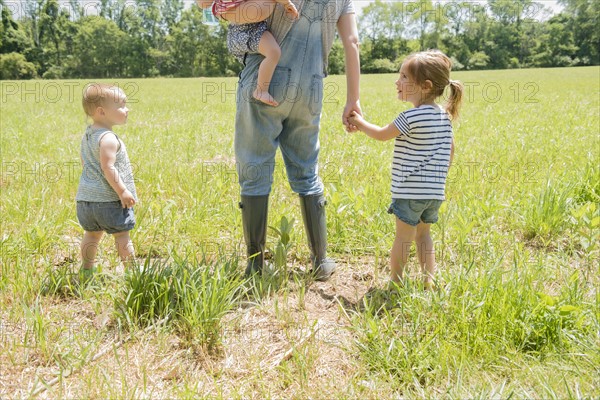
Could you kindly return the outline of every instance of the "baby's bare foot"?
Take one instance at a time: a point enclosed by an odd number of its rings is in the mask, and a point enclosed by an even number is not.
[[[291,0],[276,0],[277,2],[283,6],[287,14],[288,14],[295,19],[298,18],[299,14],[297,9],[295,5],[293,4]]]
[[[253,93],[253,97],[258,100],[268,105],[275,106],[279,105],[267,91],[263,91],[258,88],[257,87]]]

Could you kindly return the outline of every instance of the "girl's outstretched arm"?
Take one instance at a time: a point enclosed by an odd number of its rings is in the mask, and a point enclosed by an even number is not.
[[[401,133],[393,122],[384,127],[380,127],[376,125],[372,124],[367,121],[360,115],[353,113],[349,118],[349,122],[360,130],[376,140],[385,141],[392,139],[396,137]]]

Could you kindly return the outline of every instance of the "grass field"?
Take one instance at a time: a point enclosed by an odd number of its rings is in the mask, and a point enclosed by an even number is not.
[[[433,228],[438,264],[438,291],[425,293],[418,285],[418,266],[413,256],[406,287],[385,292],[388,257],[394,234],[392,217],[388,213],[392,142],[381,143],[343,131],[340,116],[345,98],[344,76],[326,78],[322,122],[320,170],[326,189],[330,251],[340,265],[329,283],[312,282],[305,274],[309,254],[297,199],[288,186],[282,162],[278,155],[270,207],[268,244],[274,268],[261,278],[246,282],[241,276],[245,260],[233,142],[236,79],[165,79],[118,81],[130,97],[129,124],[114,129],[127,144],[141,202],[136,208],[137,224],[132,237],[142,269],[123,274],[111,238],[105,237],[100,250],[100,271],[89,284],[77,283],[81,230],[76,219],[74,199],[80,171],[79,142],[86,123],[79,103],[84,81],[1,81],[1,155],[0,398],[40,396],[54,398],[144,398],[205,397],[284,398],[600,398],[600,96],[599,67],[588,68],[458,72],[453,75],[468,87],[461,119],[455,127],[456,154],[439,223]],[[361,82],[361,102],[368,120],[383,125],[409,106],[395,100],[394,75],[363,75]],[[55,386],[43,384],[59,378]]]

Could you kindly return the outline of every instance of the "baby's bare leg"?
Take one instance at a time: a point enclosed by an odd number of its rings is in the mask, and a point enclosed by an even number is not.
[[[82,265],[83,269],[90,270],[93,268],[96,262],[96,257],[99,244],[104,232],[102,231],[85,231],[83,238],[80,245],[82,261]]]
[[[130,238],[128,230],[124,232],[120,232],[113,235],[115,240],[115,244],[117,248],[118,253],[122,261],[126,267],[130,266],[134,259],[134,249],[133,244]]]
[[[276,107],[278,104],[268,92],[270,82],[281,55],[281,50],[273,35],[269,31],[265,31],[262,35],[259,43],[258,50],[265,58],[261,63],[258,70],[257,86],[253,93],[253,97],[262,102]]]

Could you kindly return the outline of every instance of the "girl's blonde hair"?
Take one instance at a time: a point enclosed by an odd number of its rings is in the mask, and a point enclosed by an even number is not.
[[[432,84],[432,97],[435,98],[442,96],[446,87],[450,85],[450,96],[446,104],[446,110],[453,120],[458,118],[463,95],[464,87],[462,83],[458,81],[450,79],[450,73],[452,66],[452,60],[439,50],[428,50],[422,52],[414,53],[410,55],[404,60],[403,64],[409,76],[417,85],[424,85],[428,79]]]
[[[100,83],[91,83],[86,85],[83,91],[82,103],[84,111],[88,116],[92,116],[97,108],[105,105],[110,102],[117,102],[126,97],[125,93],[117,86]]]

